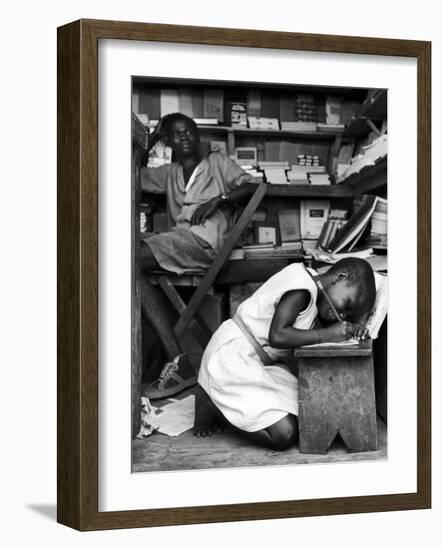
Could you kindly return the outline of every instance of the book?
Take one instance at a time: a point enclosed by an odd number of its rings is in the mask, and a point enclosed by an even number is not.
[[[246,103],[238,101],[239,102],[231,102],[230,107],[230,118],[232,126],[242,126],[247,127],[247,112]]]
[[[276,141],[266,141],[264,144],[264,154],[265,162],[280,162],[280,142]]]
[[[302,122],[311,122],[315,124],[315,131],[316,129],[317,112],[315,98],[314,94],[303,93],[299,93],[295,100],[295,120]]]
[[[348,179],[351,176],[360,172],[365,167],[374,165],[380,160],[387,157],[388,149],[388,135],[382,135],[373,140],[369,145],[364,145],[355,151],[357,153],[351,160],[351,164],[347,166],[345,170],[340,174],[337,180],[337,183],[341,183]]]
[[[322,132],[337,132],[341,133],[343,132],[345,128],[345,124],[341,123],[331,124],[333,123],[317,123],[317,131]]]
[[[242,165],[247,164],[253,167],[257,165],[257,147],[236,147],[235,150],[235,160],[238,164]]]
[[[194,118],[194,122],[198,125],[204,126],[205,125],[213,125],[215,126],[219,124],[219,120],[216,118]]]
[[[215,118],[222,122],[224,118],[224,93],[222,89],[208,88],[203,89],[203,118]]]
[[[341,99],[337,96],[327,95],[326,100],[326,123],[330,125],[332,124],[336,125],[337,124],[341,124]]]
[[[369,335],[372,339],[376,339],[383,322],[387,314],[388,308],[388,279],[386,276],[379,273],[375,273],[376,293],[375,303],[365,325],[368,330]]]
[[[241,260],[245,258],[245,254],[243,249],[241,248],[235,248],[237,249],[233,249],[229,257],[229,259],[230,261],[235,260]]]
[[[336,234],[332,241],[328,244],[327,248],[330,252],[335,253],[339,252],[345,248],[354,245],[358,241],[369,222],[371,216],[375,209],[378,197],[371,195],[364,195],[360,205],[346,223]]]
[[[307,185],[310,184],[309,174],[325,174],[326,171],[325,166],[319,165],[315,166],[299,165],[292,165],[290,170],[286,173],[290,183]]]
[[[159,120],[160,116],[160,88],[149,88],[144,90],[140,93],[139,98],[138,112],[143,114],[147,114],[149,119]]]
[[[323,225],[327,220],[330,208],[330,200],[300,200],[300,223],[301,237],[307,239],[317,239],[321,232]]]
[[[284,122],[295,122],[295,98],[293,93],[287,92],[281,92],[279,100],[279,118],[281,122],[281,128]]]
[[[320,173],[308,172],[308,178],[311,185],[330,185],[331,183],[329,175],[326,173]]]
[[[275,92],[268,90],[262,90],[261,97],[261,116],[266,117],[274,118],[278,119],[279,115],[279,98]]]
[[[286,161],[290,164],[294,164],[296,162],[297,156],[299,152],[299,144],[283,140],[279,143],[279,159]]]
[[[192,87],[192,107],[193,115],[192,115],[194,119],[202,118],[204,117],[203,110],[203,94],[202,90],[198,87]]]
[[[249,116],[256,117],[260,117],[262,112],[261,99],[261,93],[259,89],[252,88],[248,90],[247,99],[247,112]]]
[[[179,108],[178,89],[169,89],[163,88],[161,89],[160,104],[160,110],[161,118],[168,114],[179,112]]]
[[[282,167],[265,167],[264,170],[264,174],[267,182],[271,184],[287,184],[288,182],[285,169]]]
[[[250,129],[265,130],[279,130],[279,120],[276,118],[263,117],[253,116],[248,116],[248,121]]]
[[[282,244],[300,241],[301,237],[300,224],[300,213],[299,209],[292,209],[290,210],[283,210],[278,213],[278,218],[281,240]]]
[[[281,130],[285,131],[304,132],[316,132],[317,128],[317,123],[314,121],[281,121]]]
[[[193,112],[192,99],[192,89],[188,87],[179,87],[178,90],[178,101],[179,107],[178,111],[183,114],[187,116],[192,118],[194,116]]]
[[[265,160],[267,161],[260,161],[259,164],[259,168],[263,169],[271,167],[278,167],[286,169],[290,168],[289,167],[289,163],[286,161],[281,161],[277,160],[273,161],[269,161]]]

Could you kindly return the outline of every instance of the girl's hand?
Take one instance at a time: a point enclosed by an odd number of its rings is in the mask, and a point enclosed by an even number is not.
[[[364,340],[369,336],[369,332],[367,328],[365,326],[358,324],[354,324],[355,331],[353,335],[353,337],[359,340]]]
[[[348,321],[341,321],[333,324],[323,329],[322,330],[323,341],[328,342],[340,342],[345,341],[351,339],[354,335],[356,331],[356,325]]]
[[[216,197],[201,205],[197,208],[192,216],[191,221],[191,225],[198,225],[203,224],[208,217],[216,210],[219,208],[220,201],[218,197]]]

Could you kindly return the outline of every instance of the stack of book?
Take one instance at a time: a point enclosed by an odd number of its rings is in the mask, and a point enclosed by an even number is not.
[[[386,257],[373,255],[373,248],[366,248],[361,250],[344,253],[337,253],[335,254],[327,252],[320,248],[310,250],[310,252],[315,260],[329,264],[333,264],[339,261],[339,260],[351,257],[368,260],[372,267],[378,271],[386,269],[386,261],[381,259]]]
[[[220,124],[221,120],[217,118],[195,118],[193,119],[196,124],[200,126],[216,126]]]
[[[378,197],[374,211],[371,217],[371,230],[368,244],[374,248],[387,248],[387,200]]]
[[[330,185],[331,183],[330,177],[328,173],[319,173],[309,172],[308,175],[308,179],[310,184],[313,185]]]
[[[279,130],[279,120],[276,118],[265,117],[255,116],[248,116],[248,121],[250,129],[261,130]]]
[[[326,123],[328,126],[335,125],[341,125],[341,108],[342,110],[341,100],[338,96],[328,95],[326,98],[326,106],[325,104],[326,112]]]
[[[288,182],[287,178],[286,171],[289,167],[288,161],[260,161],[259,166],[260,170],[263,170],[267,183],[274,184],[287,184]]]
[[[367,166],[371,166],[381,159],[386,157],[388,150],[388,135],[385,134],[380,136],[369,145],[363,147],[362,152],[351,159],[351,164],[338,176],[337,183],[341,183],[354,174],[358,173]]]
[[[345,210],[332,209],[330,212],[327,220],[324,224],[318,239],[317,243],[317,247],[326,250],[328,246],[328,244],[332,242],[336,234],[344,225],[347,211]]]
[[[234,126],[247,127],[247,104],[244,102],[238,101],[236,102],[231,102],[230,107],[230,115],[231,125]]]
[[[316,130],[316,126],[317,114],[315,98],[313,94],[305,94],[299,93],[295,101],[295,117],[298,122],[314,123],[314,130]]]
[[[313,174],[323,175],[327,176],[325,166],[319,165],[315,166],[297,165],[292,165],[290,170],[286,173],[290,184],[307,185],[311,183],[309,176]]]
[[[327,244],[324,248],[329,252],[335,254],[339,252],[351,252],[361,240],[367,229],[371,218],[376,208],[378,202],[380,201],[382,210],[386,205],[386,201],[376,196],[370,195],[364,195],[362,199],[356,202],[357,207],[351,217]]]
[[[320,164],[319,156],[317,155],[309,155],[301,154],[297,156],[297,162],[299,166],[319,166]]]
[[[247,260],[283,259],[300,259],[303,257],[302,244],[301,242],[290,242],[279,245],[274,245],[270,243],[264,244],[257,244],[247,245],[243,247],[244,257]]]
[[[317,125],[315,121],[281,121],[281,130],[285,131],[302,132],[316,132],[317,128]]]
[[[330,123],[317,123],[316,128],[318,132],[334,132],[339,133],[343,132],[344,128],[345,128],[345,124],[341,123],[332,124]]]
[[[264,175],[263,171],[257,169],[254,165],[240,164],[241,168],[248,174],[252,176],[255,180],[257,182],[263,182],[264,180]]]

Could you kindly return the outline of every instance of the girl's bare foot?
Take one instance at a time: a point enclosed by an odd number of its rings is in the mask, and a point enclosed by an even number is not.
[[[193,429],[195,437],[203,437],[210,436],[214,434],[220,434],[223,430],[223,416],[212,402],[207,394],[201,386],[197,385],[195,392],[195,421]]]

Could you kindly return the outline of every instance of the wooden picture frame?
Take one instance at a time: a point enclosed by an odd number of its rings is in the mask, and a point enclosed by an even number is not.
[[[431,346],[430,183],[431,155],[431,46],[430,42],[371,38],[168,25],[116,21],[80,20],[58,28],[58,432],[58,522],[83,531],[91,530],[293,517],[427,508],[431,506],[431,413],[430,352]],[[417,126],[418,180],[417,208],[418,220],[417,253],[418,277],[417,372],[417,491],[410,493],[205,506],[98,512],[98,248],[98,155],[98,41],[102,39],[148,41],[243,47],[408,57],[417,60],[418,88]]]

